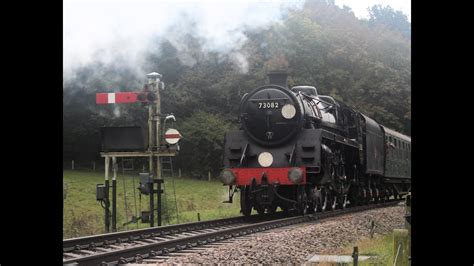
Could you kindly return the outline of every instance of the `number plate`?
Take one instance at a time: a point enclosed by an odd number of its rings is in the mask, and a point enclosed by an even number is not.
[[[258,102],[257,105],[258,105],[258,109],[278,109],[280,106],[278,102]]]

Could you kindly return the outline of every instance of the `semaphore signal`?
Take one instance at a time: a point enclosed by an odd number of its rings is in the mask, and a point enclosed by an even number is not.
[[[142,92],[125,92],[103,93],[96,93],[96,104],[100,105],[101,104],[107,104],[128,103],[135,103],[139,102],[146,103],[156,103],[157,97],[153,92],[147,91]]]
[[[96,94],[96,105],[117,104],[141,103],[148,108],[148,144],[146,149],[131,150],[123,147],[127,147],[127,142],[132,137],[130,127],[127,128],[128,131],[116,132],[121,133],[110,136],[111,142],[115,145],[114,149],[123,151],[112,151],[108,150],[101,152],[101,156],[105,158],[105,185],[101,184],[97,185],[97,198],[101,203],[105,210],[105,228],[108,233],[110,225],[109,220],[110,213],[109,208],[109,181],[110,161],[112,161],[113,178],[112,179],[112,230],[116,232],[116,182],[117,170],[116,157],[145,157],[149,158],[149,173],[141,173],[140,175],[145,177],[142,185],[147,189],[140,192],[150,196],[150,212],[142,212],[140,219],[144,222],[149,222],[152,228],[154,225],[154,209],[153,194],[157,194],[157,208],[158,226],[161,226],[161,195],[163,192],[161,185],[163,181],[161,174],[161,168],[160,157],[176,156],[179,149],[178,143],[182,136],[176,129],[170,128],[166,131],[164,138],[166,143],[162,143],[160,125],[163,117],[165,127],[167,120],[175,121],[174,115],[165,115],[161,114],[160,101],[160,90],[164,89],[164,83],[159,79],[163,76],[155,71],[147,75],[149,83],[145,85],[142,91],[134,92],[123,92],[101,93]],[[157,189],[153,188],[155,183],[157,184]],[[118,135],[123,137],[117,140]],[[121,128],[115,128],[115,130],[121,130]],[[107,138],[103,136],[103,140]],[[134,140],[138,137],[134,136]]]

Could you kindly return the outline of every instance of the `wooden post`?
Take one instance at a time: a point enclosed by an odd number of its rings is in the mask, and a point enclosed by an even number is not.
[[[179,168],[179,176],[181,179],[181,168]]]
[[[112,231],[115,232],[117,231],[116,223],[117,219],[117,211],[116,207],[117,203],[117,193],[116,182],[118,166],[115,155],[114,157],[113,155],[112,160],[113,173],[112,182]]]
[[[394,229],[393,235],[394,237],[394,260],[393,265],[396,266],[404,266],[408,265],[408,230],[404,229]]]
[[[208,181],[211,181],[211,173],[212,172],[208,171]]]
[[[95,168],[95,161],[92,162],[93,166],[93,170],[95,170],[96,166]]]
[[[370,238],[372,239],[374,234],[375,228],[375,222],[373,219],[371,222],[370,234]]]
[[[67,192],[68,188],[67,184],[63,182],[63,199],[64,201],[67,197]]]
[[[407,195],[406,200],[406,204],[405,225],[405,229],[409,230],[408,231],[408,256],[411,257],[411,193]]]
[[[352,258],[353,256],[353,265],[356,266],[358,265],[358,248],[356,245],[353,249]]]
[[[110,213],[109,208],[110,204],[109,197],[109,172],[110,158],[109,156],[105,156],[105,177],[106,197],[106,202],[105,200],[106,207],[104,210],[104,218],[105,230],[107,233],[110,232]]]
[[[154,135],[155,133],[155,139],[156,151],[159,152],[161,143],[160,139],[161,135],[160,126],[160,117],[161,113],[160,98],[159,83],[158,85],[160,75],[154,72],[147,75],[149,79],[149,85],[151,85],[151,90],[156,96],[156,102],[154,110],[152,114],[154,119],[156,123],[155,130]],[[162,198],[161,187],[162,180],[161,165],[160,155],[158,153],[156,156],[156,179],[158,179],[158,185],[157,183],[158,188],[157,201],[157,218],[158,226],[162,226],[162,217],[161,202]]]
[[[72,162],[71,169],[74,170],[74,160],[72,160]]]
[[[154,141],[153,134],[153,109],[152,105],[149,105],[148,108],[148,151],[150,151],[151,152],[153,148],[153,139]]]
[[[199,222],[200,220],[200,213],[197,213],[197,216]]]

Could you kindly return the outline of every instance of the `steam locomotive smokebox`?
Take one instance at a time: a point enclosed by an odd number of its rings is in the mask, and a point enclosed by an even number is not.
[[[146,132],[140,127],[101,127],[101,137],[102,151],[107,152],[132,151],[143,151],[147,148],[147,143]]]

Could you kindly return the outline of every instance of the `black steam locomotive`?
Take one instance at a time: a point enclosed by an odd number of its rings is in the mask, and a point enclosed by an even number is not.
[[[314,86],[296,86],[289,89],[287,85],[287,73],[275,71],[268,74],[271,83],[255,89],[242,98],[239,112],[240,130],[227,132],[225,136],[224,169],[221,174],[222,182],[229,187],[229,203],[235,192],[240,191],[241,212],[248,217],[254,208],[259,214],[275,212],[278,207],[285,211],[294,210],[301,214],[342,208],[386,200],[392,197],[399,198],[409,191],[411,182],[411,138],[381,125],[372,119],[329,96],[319,95]]]

